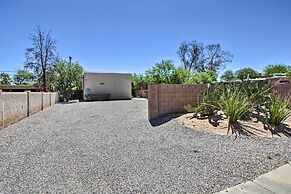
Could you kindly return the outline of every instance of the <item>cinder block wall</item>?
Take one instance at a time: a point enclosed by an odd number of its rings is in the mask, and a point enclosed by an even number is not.
[[[277,92],[281,97],[289,99],[290,103],[291,101],[291,83],[285,82],[287,83],[280,83],[273,86],[272,87],[273,91]]]
[[[184,105],[191,104],[192,106],[196,106],[200,99],[199,97],[202,91],[210,87],[215,87],[218,85],[212,85],[210,86],[206,84],[191,85],[183,84],[148,84],[148,116],[149,120],[156,118],[167,113],[178,113],[185,112]],[[281,96],[285,98],[289,98],[291,103],[291,83],[286,83],[282,83],[274,85],[272,89],[278,93]]]
[[[208,84],[199,84],[195,85],[183,84],[148,84],[148,116],[149,120],[156,118],[167,113],[178,113],[185,112],[184,105],[190,104],[195,107],[199,101],[200,93],[204,90],[208,88]]]
[[[0,90],[0,129],[8,126],[14,123],[35,113],[45,108],[54,104],[58,101],[58,94],[56,93],[44,92],[3,92]]]

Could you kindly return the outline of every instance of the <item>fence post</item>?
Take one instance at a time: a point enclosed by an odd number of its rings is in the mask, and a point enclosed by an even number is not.
[[[44,106],[43,105],[43,95],[44,97],[43,93],[44,93],[42,90],[41,95],[41,109],[42,111]]]
[[[30,115],[30,104],[31,102],[30,101],[31,91],[27,91],[27,117],[31,116]]]
[[[4,98],[2,94],[2,90],[0,88],[0,109],[1,113],[0,118],[1,118],[0,123],[1,121],[0,126],[0,128],[4,128],[5,126],[4,110],[4,104],[5,106]]]
[[[50,102],[50,106],[52,106],[51,96],[51,92],[49,92],[49,97],[50,101],[48,102]]]

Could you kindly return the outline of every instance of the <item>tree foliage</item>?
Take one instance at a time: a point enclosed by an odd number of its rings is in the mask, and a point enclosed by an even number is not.
[[[194,74],[193,73],[191,77],[190,78],[186,83],[191,84],[202,84],[211,83],[217,80],[217,74],[215,72],[208,70],[210,71],[201,72]]]
[[[234,72],[230,70],[226,71],[222,74],[220,78],[222,79],[220,80],[229,81],[237,79],[236,78],[236,76]]]
[[[30,34],[30,38],[32,42],[32,47],[26,49],[26,54],[25,68],[33,70],[38,83],[42,86],[43,90],[46,91],[47,89],[47,73],[56,61],[57,57],[56,48],[56,40],[54,40],[51,36],[50,31],[48,32],[42,31],[39,26],[35,31],[35,34]]]
[[[184,68],[192,72],[204,72],[209,70],[212,71],[216,72],[222,67],[231,62],[232,60],[233,55],[229,52],[227,51],[223,51],[220,44],[212,44],[204,46],[202,43],[199,43],[195,41],[191,41],[193,42],[182,42],[177,52],[177,53]]]
[[[145,81],[148,83],[155,83],[160,84],[162,83],[167,84],[174,83],[177,76],[175,75],[176,71],[176,69],[173,63],[173,61],[169,60],[163,60],[159,63],[155,64],[155,66],[150,69],[146,71],[145,76]]]
[[[64,60],[60,60],[57,64],[54,65],[53,69],[53,73],[54,75],[52,81],[52,85],[56,91],[58,91],[60,95],[61,100],[66,102],[71,99],[73,92],[73,90],[76,90],[81,89],[82,85],[82,79],[84,70],[83,69],[78,63],[71,63]]]
[[[275,74],[290,74],[291,72],[291,66],[289,66],[282,64],[275,64],[273,65],[272,64],[268,65],[268,66],[264,68],[263,73],[264,76],[271,76]]]
[[[138,89],[139,88],[141,83],[143,82],[144,78],[142,74],[138,74],[134,73],[133,75],[132,73],[132,88],[134,89]]]
[[[192,73],[191,72],[187,70],[182,67],[179,67],[175,69],[174,75],[172,81],[175,84],[181,84],[188,83],[192,76]]]
[[[13,76],[13,80],[14,84],[19,85],[25,85],[32,84],[34,80],[34,76],[33,73],[23,69],[19,69],[15,75]]]
[[[133,74],[133,87],[136,88],[138,84],[139,83],[143,82],[147,83],[166,84],[191,84],[210,83],[216,80],[217,78],[217,74],[213,71],[208,70],[208,71],[196,73],[191,72],[182,67],[175,67],[175,66],[171,60],[162,60],[161,62],[156,64],[155,66],[148,70],[146,72],[144,76],[135,74]]]
[[[12,81],[10,75],[8,73],[2,72],[0,74],[0,84],[3,84],[10,85]]]
[[[261,77],[261,74],[255,70],[249,67],[248,68],[244,68],[239,70],[235,72],[236,78],[241,80],[245,80],[249,78],[254,79],[252,78],[257,78]]]

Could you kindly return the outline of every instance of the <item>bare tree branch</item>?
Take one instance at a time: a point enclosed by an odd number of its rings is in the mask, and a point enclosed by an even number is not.
[[[177,53],[184,68],[190,71],[197,72],[201,72],[210,70],[215,72],[219,70],[219,69],[232,61],[232,57],[234,57],[229,53],[231,52],[223,51],[221,48],[220,44],[213,44],[205,46],[201,43],[195,42],[197,41],[193,41],[189,43],[187,42],[182,42]]]
[[[43,88],[44,91],[48,90],[47,89],[47,72],[50,67],[55,63],[57,56],[56,50],[56,46],[57,42],[51,36],[51,31],[47,32],[47,33],[41,30],[39,26],[35,30],[35,34],[30,34],[30,38],[32,41],[32,48],[27,48],[25,53],[26,59],[25,64],[25,68],[34,70],[34,74],[37,79],[39,83]]]

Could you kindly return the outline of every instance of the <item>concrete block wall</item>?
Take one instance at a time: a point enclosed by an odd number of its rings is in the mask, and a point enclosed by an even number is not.
[[[208,84],[198,84],[194,85],[186,84],[148,84],[148,117],[150,120],[158,117],[167,113],[178,113],[185,112],[184,105],[190,104],[195,107],[199,101],[200,93],[208,88]]]
[[[58,101],[58,97],[57,93],[43,92],[2,92],[0,89],[0,128],[3,128],[8,126],[14,123],[35,113],[45,108],[54,104]]]
[[[289,99],[290,103],[291,101],[291,83],[287,82],[283,83],[275,84],[276,85],[272,86],[273,91],[277,92],[281,97]]]

